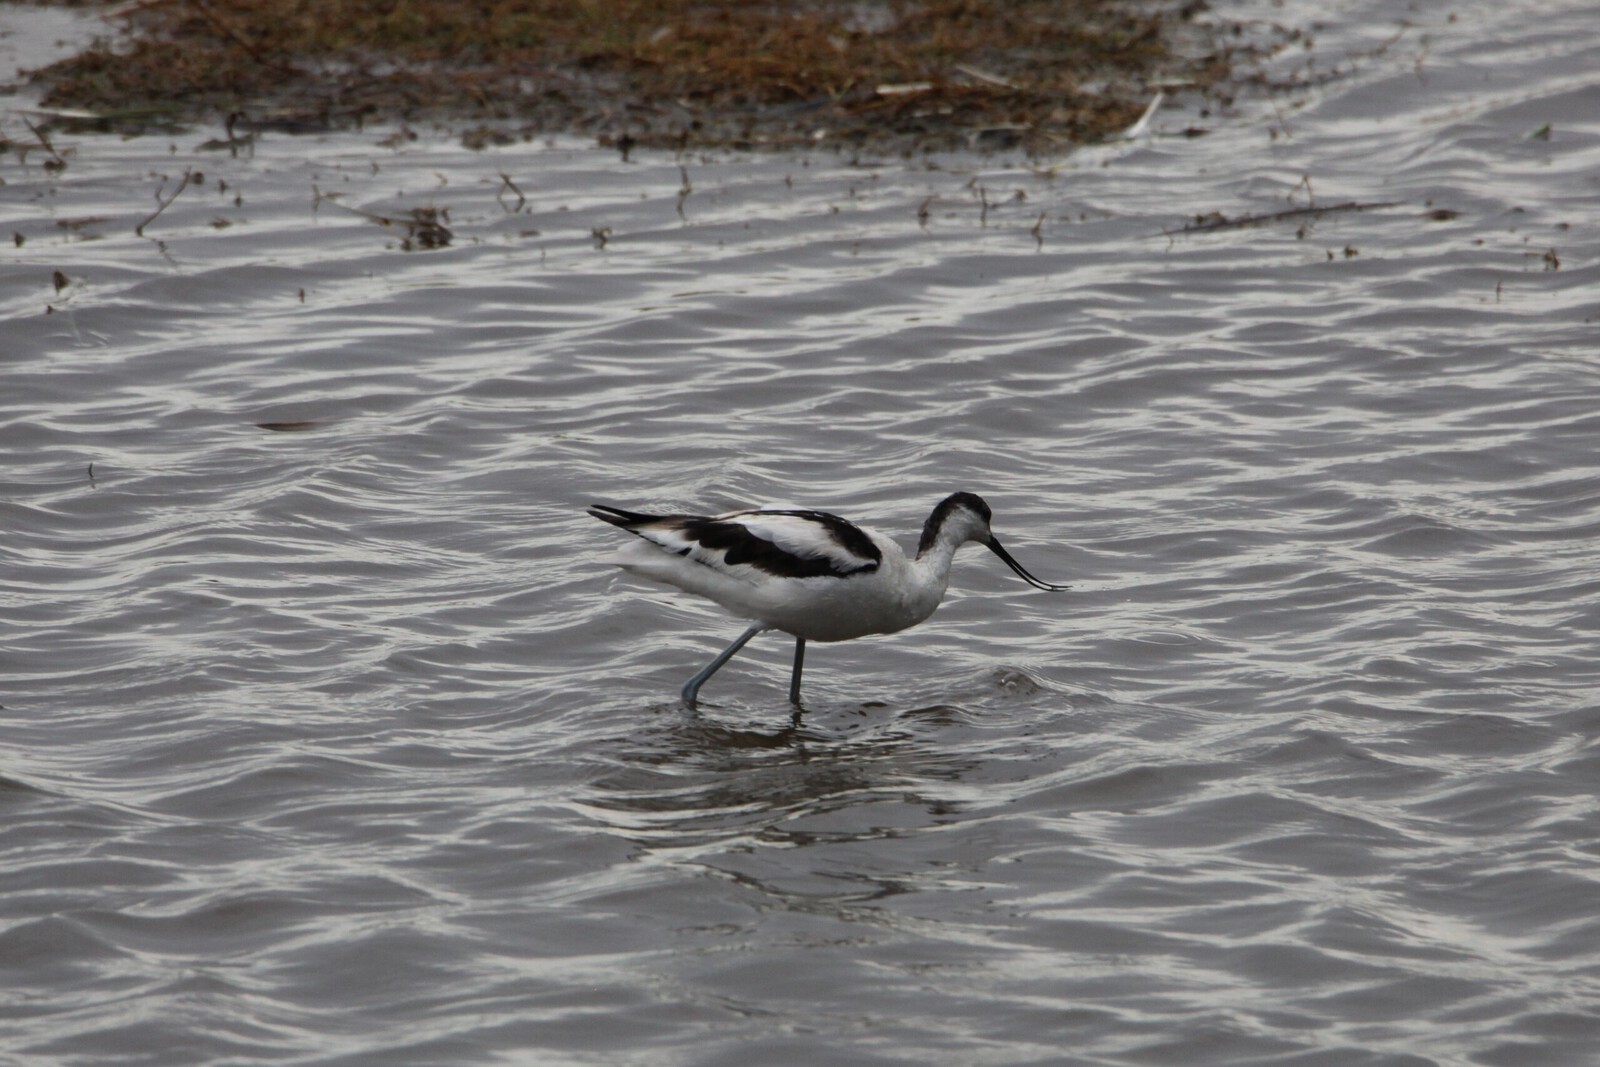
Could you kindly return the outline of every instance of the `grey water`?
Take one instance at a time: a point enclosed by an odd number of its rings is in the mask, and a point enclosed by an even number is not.
[[[0,1063],[12,1064],[660,1064],[1571,1065],[1600,1062],[1600,24],[1583,0],[1445,6],[1388,0],[1238,2],[1225,11],[1304,27],[1311,38],[1271,61],[1283,89],[1247,89],[1227,108],[1174,92],[1141,137],[1053,157],[614,153],[559,137],[470,151],[446,130],[271,135],[238,156],[198,147],[216,133],[55,136],[54,151],[0,156]],[[917,630],[808,650],[804,717],[790,722],[787,640],[761,636],[684,708],[677,686],[743,627],[711,606],[625,578],[599,562],[621,534],[583,515],[585,504],[716,510],[777,501],[826,508],[912,541],[929,507],[954,489],[982,493],[1009,550],[1065,595],[1033,591],[975,547],[958,557],[947,603]],[[421,248],[405,224],[418,208],[440,210],[450,244]],[[25,141],[22,98],[0,126]],[[1289,212],[1259,225],[1193,226]]]

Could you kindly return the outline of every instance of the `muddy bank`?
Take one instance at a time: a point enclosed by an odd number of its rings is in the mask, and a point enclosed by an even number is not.
[[[1219,91],[1239,62],[1263,46],[1195,1],[1132,5],[1121,0],[1038,0],[1000,5],[961,0],[833,0],[755,5],[742,0],[527,0],[521,3],[418,0],[399,5],[381,0],[143,0],[110,12],[120,35],[31,74],[48,107],[92,112],[102,126],[128,130],[233,121],[235,128],[319,129],[386,120],[466,123],[483,140],[561,132],[593,136],[605,143],[663,147],[831,145],[903,149],[1026,147],[1038,151],[1104,138],[1134,122],[1157,90]]]

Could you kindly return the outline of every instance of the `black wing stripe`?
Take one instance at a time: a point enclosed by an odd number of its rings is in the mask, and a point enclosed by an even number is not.
[[[843,577],[876,571],[883,557],[877,545],[855,525],[830,513],[802,510],[778,510],[736,513],[717,517],[682,515],[649,515],[603,505],[591,505],[588,510],[591,516],[622,528],[678,555],[691,555],[691,547],[679,547],[658,539],[670,533],[715,554],[714,559],[695,558],[709,567],[747,565],[767,574],[784,578]],[[827,554],[797,554],[755,533],[739,521],[744,516],[756,517],[762,515],[783,515],[814,524],[851,559]]]
[[[850,554],[864,561],[870,561],[871,567],[864,566],[857,569],[874,569],[881,560],[881,552],[875,543],[856,525],[836,515],[818,511],[797,510],[776,512],[801,518],[821,526],[827,531],[830,539]]]
[[[681,522],[677,529],[709,551],[721,553],[721,561],[728,565],[748,565],[772,576],[790,578],[825,577],[844,577],[876,570],[881,559],[880,551],[856,529],[851,528],[865,544],[868,552],[846,545],[854,553],[868,558],[853,566],[843,566],[840,561],[824,556],[802,556],[791,553],[771,541],[758,536],[736,521],[702,520],[691,519]],[[811,513],[787,512],[809,518]]]

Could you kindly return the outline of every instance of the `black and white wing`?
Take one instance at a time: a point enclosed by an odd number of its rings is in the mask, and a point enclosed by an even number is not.
[[[781,578],[844,577],[876,571],[882,560],[881,549],[857,526],[837,516],[823,512],[802,510],[747,510],[711,517],[683,515],[651,516],[595,504],[589,510],[590,515],[628,530],[664,551],[736,576],[745,567],[763,575]]]

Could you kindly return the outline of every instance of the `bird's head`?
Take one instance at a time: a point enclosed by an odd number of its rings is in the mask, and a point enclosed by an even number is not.
[[[1026,571],[1002,546],[991,530],[992,510],[982,498],[970,492],[957,492],[947,497],[937,505],[924,526],[918,549],[919,556],[941,540],[947,539],[958,546],[968,541],[976,541],[986,546],[1020,577],[1036,588],[1054,591],[1067,590],[1068,586],[1043,582]]]

